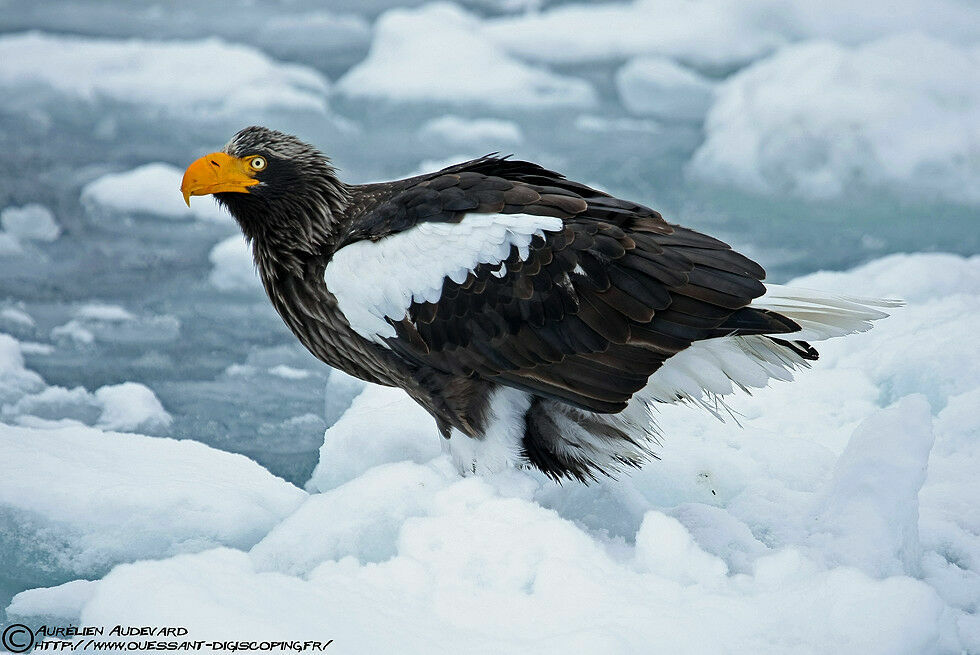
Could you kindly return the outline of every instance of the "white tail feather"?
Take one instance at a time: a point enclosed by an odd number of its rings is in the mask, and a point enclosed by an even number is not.
[[[792,381],[794,370],[809,367],[809,362],[798,353],[762,335],[724,337],[699,341],[669,359],[650,379],[646,387],[634,396],[634,401],[642,403],[657,402],[665,403],[688,402],[700,405],[721,418],[719,408],[725,408],[722,397],[733,393],[736,388],[746,391],[767,386],[770,379]],[[752,303],[753,307],[772,310],[792,319],[802,327],[801,331],[773,336],[790,341],[818,341],[869,330],[873,321],[889,316],[878,308],[898,307],[904,303],[898,300],[861,298],[837,295],[818,291],[767,284],[767,294]]]
[[[797,322],[802,328],[801,332],[787,334],[784,338],[794,340],[817,341],[869,330],[872,326],[872,321],[887,317],[887,313],[874,308],[885,308],[901,306],[904,302],[897,300],[863,298],[837,295],[819,291],[778,285],[766,285],[768,293],[752,302],[753,307],[775,311]]]

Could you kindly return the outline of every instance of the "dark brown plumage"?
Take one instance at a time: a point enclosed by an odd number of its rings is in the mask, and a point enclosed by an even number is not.
[[[321,361],[373,383],[401,387],[432,414],[445,437],[484,440],[491,430],[518,431],[519,458],[556,478],[588,479],[641,463],[650,454],[651,428],[618,418],[669,358],[703,340],[732,336],[789,334],[801,328],[794,320],[777,312],[748,306],[765,293],[763,268],[719,240],[667,222],[655,210],[595,190],[532,163],[488,156],[414,178],[377,184],[347,185],[340,182],[325,157],[293,137],[254,126],[237,134],[223,151],[229,162],[206,156],[187,169],[184,194],[213,193],[229,209],[252,244],[258,271],[273,305],[299,340]],[[377,334],[369,334],[345,312],[356,302],[328,286],[324,275],[338,252],[355,244],[368,245],[445,223],[451,240],[466,216],[487,215],[488,227],[498,216],[519,215],[541,227],[522,242],[520,229],[495,231],[515,240],[500,259],[485,256],[477,237],[462,235],[461,247],[474,248],[474,265],[453,278],[448,271],[434,297],[422,300],[418,289],[395,316],[385,314]],[[792,364],[818,356],[812,346],[776,338],[767,342]],[[243,168],[233,176],[242,189],[227,180],[229,166]],[[667,402],[688,397],[679,391],[676,398],[652,398]],[[414,252],[422,266],[427,253]]]

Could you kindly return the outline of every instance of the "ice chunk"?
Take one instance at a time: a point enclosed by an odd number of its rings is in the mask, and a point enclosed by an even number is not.
[[[453,145],[478,146],[490,146],[522,143],[524,137],[519,126],[512,121],[489,118],[470,119],[450,114],[429,120],[418,131],[419,138],[423,140],[435,140]]]
[[[0,330],[11,333],[14,336],[19,338],[32,337],[35,333],[36,324],[33,318],[24,310],[16,306],[8,306],[0,309]]]
[[[271,474],[247,458],[215,450],[191,440],[180,441],[108,432],[81,426],[43,430],[0,425],[0,455],[5,472],[0,481],[0,554],[19,578],[39,584],[60,583],[71,577],[103,575],[116,562],[195,551],[223,543],[246,549],[258,541],[276,523],[297,508],[307,494]]]
[[[294,368],[286,365],[278,365],[269,369],[269,373],[288,380],[301,380],[310,377],[311,373],[307,370]]]
[[[184,116],[189,112],[205,115],[223,114],[232,115],[256,111],[288,108],[321,113],[326,110],[327,81],[322,75],[307,67],[278,63],[253,47],[226,43],[218,39],[178,42],[102,39],[29,32],[0,36],[0,60],[4,61],[0,76],[0,87],[7,93],[23,93],[25,89],[47,86],[66,96],[92,102],[109,99],[131,105],[151,106]]]
[[[835,197],[854,189],[881,187],[896,192],[942,198],[951,201],[980,204],[980,51],[915,34],[904,34],[853,48],[820,41],[791,46],[728,79],[718,90],[718,100],[708,114],[705,127],[707,137],[690,162],[689,171],[693,176],[762,193],[788,193],[816,199]]]
[[[328,426],[334,424],[352,404],[354,400],[364,389],[367,383],[338,369],[330,369],[325,395],[324,418]]]
[[[87,580],[75,580],[56,586],[31,589],[17,594],[7,608],[7,615],[21,621],[31,618],[50,619],[59,619],[76,624],[84,606],[94,595],[98,582]]]
[[[800,277],[793,281],[794,285],[844,294],[858,282],[861,287],[861,293],[867,297],[900,298],[912,305],[927,304],[949,295],[980,295],[980,255],[966,258],[956,255],[940,253],[918,253],[914,254],[895,254],[880,258],[848,271],[823,271]]]
[[[485,33],[515,54],[535,60],[562,63],[614,60],[649,54],[662,55],[700,67],[726,70],[765,55],[787,42],[811,38],[823,38],[854,44],[901,32],[917,30],[938,38],[968,45],[980,40],[980,12],[975,5],[957,0],[908,0],[898,5],[887,0],[874,0],[857,4],[841,0],[802,4],[763,0],[635,0],[630,2],[586,3],[560,3],[542,12],[533,12],[488,21]]]
[[[183,172],[170,164],[160,163],[149,163],[123,173],[107,174],[88,184],[82,189],[82,202],[92,208],[107,212],[126,214],[146,214],[177,220],[197,219],[216,222],[230,222],[230,215],[217,205],[213,197],[194,198],[190,207],[185,204],[179,189]]]
[[[4,404],[16,402],[25,395],[41,391],[45,386],[41,377],[36,373],[25,368],[25,363],[19,342],[11,336],[4,334],[0,334],[0,403]]]
[[[934,439],[929,405],[924,397],[908,396],[892,408],[883,410],[870,417],[858,427],[836,465],[833,478],[813,527],[822,555],[835,563],[859,567],[871,575],[882,577],[901,574],[918,575],[921,556],[918,534],[918,493],[926,477],[927,463]]]
[[[368,385],[356,398],[340,419],[326,430],[318,464],[307,485],[309,491],[326,491],[355,478],[372,467],[382,464],[407,460],[419,463],[427,462],[441,453],[441,438],[431,416],[400,389]]]
[[[241,235],[235,235],[224,240],[213,247],[209,255],[209,259],[213,267],[209,277],[210,282],[218,289],[224,291],[245,291],[254,292],[262,290],[261,282],[258,277],[250,248]]]
[[[16,236],[4,232],[0,232],[0,256],[6,256],[19,255],[23,253],[23,248]]]
[[[766,555],[768,550],[752,533],[746,525],[721,508],[699,503],[685,503],[672,509],[667,513],[679,521],[690,534],[701,549],[724,560],[731,572],[750,573],[757,558]]]
[[[376,466],[348,483],[312,497],[291,516],[273,530],[251,550],[251,556],[259,570],[275,570],[294,575],[306,575],[323,561],[354,557],[363,562],[381,562],[395,555],[399,531],[408,517],[425,515],[430,511],[434,494],[448,484],[448,478],[431,467],[405,462]]]
[[[569,63],[619,59],[648,54],[664,55],[705,67],[724,67],[752,60],[769,52],[785,42],[785,37],[775,29],[775,21],[761,20],[766,12],[759,2],[737,2],[733,0],[714,0],[695,2],[680,0],[636,0],[636,2],[591,4],[582,3],[557,6],[546,11],[488,21],[484,33],[517,55],[535,60],[558,63]]]
[[[634,114],[649,114],[663,119],[686,120],[701,120],[710,107],[714,97],[713,85],[702,76],[663,57],[644,57],[631,60],[616,73],[616,86],[625,107]]]
[[[136,316],[121,306],[101,303],[91,303],[82,306],[77,309],[74,314],[77,318],[85,320],[102,321],[110,322],[135,320]]]
[[[142,432],[153,434],[164,433],[170,426],[173,420],[171,416],[164,408],[152,390],[140,383],[128,382],[120,384],[105,386],[98,389],[94,395],[102,405],[102,411],[96,423],[98,427],[108,430]]]
[[[176,317],[168,315],[148,316],[137,316],[118,306],[94,304],[80,306],[75,310],[73,319],[52,329],[51,334],[52,339],[62,344],[91,345],[97,341],[120,344],[144,344],[172,342],[178,338],[180,333],[180,322]]]
[[[351,97],[381,99],[397,102],[460,104],[517,108],[567,107],[587,107],[596,103],[596,95],[590,84],[584,80],[563,76],[524,63],[512,57],[481,33],[480,22],[476,17],[449,3],[435,3],[416,9],[393,9],[382,15],[376,23],[374,40],[367,58],[353,68],[337,82],[336,91]]]
[[[657,512],[649,512],[645,517],[636,538],[636,559],[640,566],[663,577],[685,584],[716,584],[722,581],[728,572],[726,564],[720,559],[700,549],[684,526],[676,519]]]
[[[5,232],[21,240],[30,240],[46,242],[54,241],[60,235],[61,229],[50,210],[42,205],[33,203],[20,207],[6,207],[0,214],[0,221]]]
[[[54,421],[69,419],[88,424],[94,423],[102,411],[101,403],[85,389],[79,386],[72,389],[56,386],[50,386],[37,393],[24,396],[15,403],[3,406],[3,416],[20,418],[26,415],[42,419]]]

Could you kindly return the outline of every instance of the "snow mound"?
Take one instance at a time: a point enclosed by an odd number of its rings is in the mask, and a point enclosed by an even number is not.
[[[6,472],[0,481],[0,556],[12,569],[41,583],[63,582],[66,578],[100,576],[118,562],[200,550],[222,544],[248,549],[303,501],[305,493],[271,474],[247,458],[212,449],[200,443],[109,432],[81,426],[39,430],[0,424],[0,455]]]
[[[105,99],[132,105],[155,107],[181,116],[190,112],[205,115],[234,115],[279,109],[292,109],[322,113],[326,111],[325,97],[328,86],[324,77],[310,68],[276,62],[255,48],[226,43],[218,39],[182,42],[158,42],[134,39],[128,40],[100,39],[29,32],[0,36],[0,60],[5,61],[0,73],[0,87],[7,93],[22,93],[25,89],[48,88],[67,97],[93,102]]]
[[[438,103],[516,108],[587,107],[596,103],[596,95],[590,84],[583,80],[558,75],[524,63],[512,57],[482,34],[480,20],[451,3],[435,3],[416,9],[393,9],[383,14],[376,22],[374,40],[367,58],[349,71],[337,82],[335,91],[351,97],[388,100],[397,102]]]
[[[433,642],[462,653],[644,652],[654,642],[672,652],[697,653],[726,651],[788,652],[805,643],[809,652],[919,653],[937,644],[943,605],[926,583],[908,578],[873,579],[853,569],[816,570],[792,551],[763,558],[755,576],[726,577],[718,561],[695,546],[682,526],[651,511],[633,552],[614,554],[571,522],[530,502],[497,495],[486,482],[465,479],[437,492],[429,515],[408,519],[401,528],[396,555],[382,562],[361,564],[354,558],[325,561],[304,579],[265,570],[247,554],[229,549],[120,566],[101,581],[80,615],[85,625],[176,623],[211,639],[324,639],[326,634],[351,652],[430,652]],[[679,581],[677,570],[660,575],[655,548],[669,544],[671,561],[688,571],[697,571],[696,579]],[[378,616],[384,616],[385,629],[378,630]]]
[[[95,425],[106,430],[134,432],[139,431],[153,434],[165,431],[172,423],[172,417],[164,408],[152,390],[140,383],[127,382],[121,384],[104,386],[95,391],[95,397],[102,405],[103,409]]]
[[[64,614],[86,625],[182,625],[202,639],[331,639],[351,652],[430,652],[433,644],[460,653],[646,652],[652,642],[668,652],[948,653],[980,651],[976,621],[980,584],[980,515],[975,474],[980,462],[980,354],[973,330],[980,319],[980,257],[895,255],[846,272],[820,273],[790,282],[831,292],[904,297],[909,303],[865,333],[821,343],[821,359],[791,384],[778,384],[731,400],[735,423],[686,406],[662,406],[657,420],[666,439],[659,460],[616,481],[558,486],[534,471],[508,470],[493,476],[461,478],[446,455],[433,420],[400,390],[368,385],[325,435],[320,462],[307,487],[319,496],[283,489],[268,476],[242,472],[248,461],[195,444],[69,427],[39,430],[0,427],[0,457],[20,473],[0,483],[0,506],[13,505],[12,530],[0,530],[0,540],[18,536],[35,572],[43,559],[59,574],[32,573],[41,585],[59,584],[87,558],[102,562],[127,561],[93,584],[23,592],[10,608],[18,618]],[[212,506],[269,507],[277,497],[276,509],[242,521]],[[357,391],[358,383],[330,374],[338,399]]]
[[[214,246],[210,252],[209,259],[212,265],[212,270],[209,276],[210,282],[218,289],[224,291],[262,291],[262,286],[253,261],[251,250],[241,234],[226,238]]]
[[[4,231],[8,234],[22,240],[32,240],[46,242],[55,241],[61,233],[61,229],[52,213],[47,207],[37,204],[29,204],[22,207],[6,207],[0,214],[0,222]]]
[[[625,107],[634,114],[649,114],[660,118],[680,120],[699,120],[706,114],[713,100],[713,85],[706,79],[695,72],[680,66],[671,60],[660,57],[645,57],[632,60],[618,71],[615,78],[617,89]]]
[[[451,145],[484,146],[519,144],[525,139],[519,126],[511,121],[488,118],[470,119],[448,114],[428,121],[418,130],[418,137],[424,141],[435,140]]]
[[[172,165],[158,162],[146,164],[126,172],[105,175],[87,184],[81,191],[82,202],[91,207],[107,212],[127,214],[148,214],[174,220],[185,220],[196,219],[214,222],[230,222],[230,215],[219,206],[213,197],[195,198],[189,208],[185,203],[179,190],[183,172]]]
[[[959,47],[921,35],[904,33],[851,49],[822,41],[792,46],[728,79],[718,90],[718,99],[706,118],[706,140],[691,160],[688,171],[697,177],[762,193],[788,193],[816,199],[835,197],[855,188],[882,187],[969,203],[980,203],[980,49]]]

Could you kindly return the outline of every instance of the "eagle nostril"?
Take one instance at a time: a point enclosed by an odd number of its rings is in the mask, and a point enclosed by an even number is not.
[[[216,161],[212,159],[211,161],[210,159],[210,163],[216,167],[219,167],[220,169],[220,164]]]

